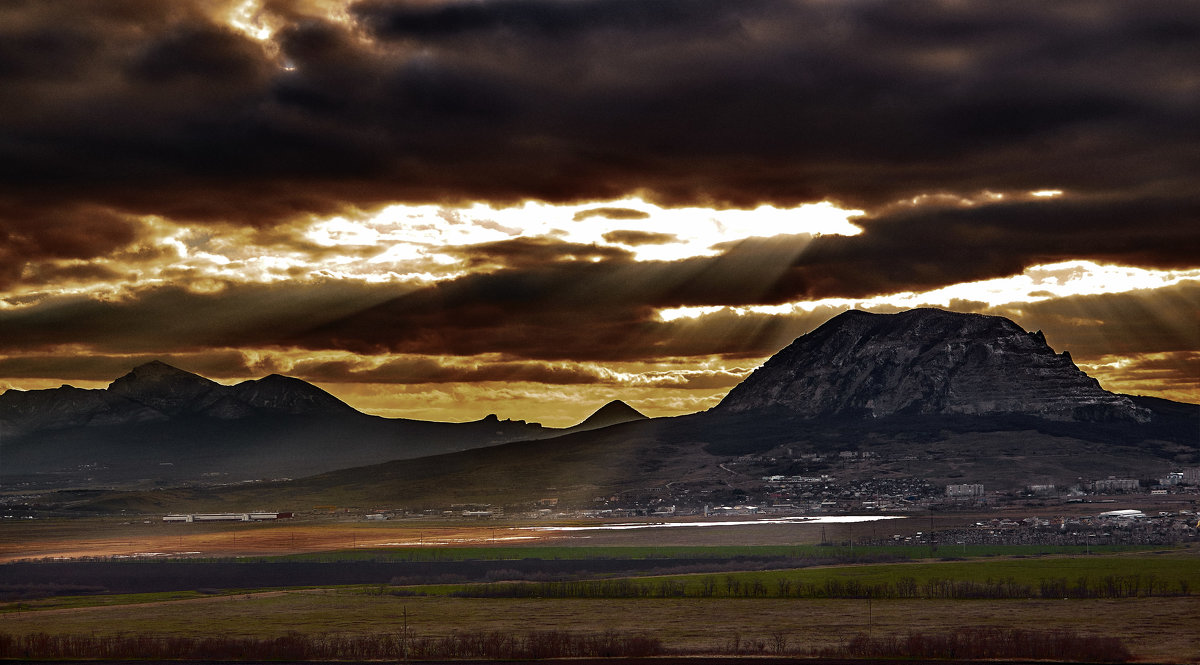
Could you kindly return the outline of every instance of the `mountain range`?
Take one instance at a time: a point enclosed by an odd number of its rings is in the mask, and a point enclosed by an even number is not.
[[[109,500],[109,507],[153,508],[171,501],[217,508],[297,502],[426,505],[454,502],[517,503],[550,494],[581,505],[613,495],[722,499],[760,484],[762,475],[813,471],[805,458],[845,454],[864,461],[837,471],[845,478],[920,478],[935,482],[985,482],[997,487],[1063,483],[1111,475],[1144,477],[1200,462],[1200,406],[1110,393],[1074,365],[1068,353],[1051,350],[1041,332],[1028,332],[1004,318],[922,309],[888,315],[849,311],[837,316],[777,353],[708,412],[650,420],[622,402],[612,402],[575,427],[555,430],[535,424],[491,418],[459,424],[384,419],[362,414],[311,384],[277,375],[226,387],[157,362],[138,367],[103,390],[9,391],[0,397],[0,426],[9,433],[0,444],[6,474],[68,473],[72,464],[97,478],[105,465],[113,479],[150,478],[163,485],[196,478],[197,472],[235,480],[237,471],[259,478],[314,476],[213,493],[190,490],[131,498]]]
[[[608,404],[574,427],[559,430],[517,420],[501,420],[493,414],[475,422],[451,423],[382,418],[361,413],[325,391],[302,380],[276,374],[228,386],[155,360],[135,368],[103,389],[90,390],[71,387],[29,391],[10,390],[0,395],[0,479],[29,481],[39,478],[54,484],[125,484],[137,480],[162,484],[202,480],[217,483],[307,475],[359,465],[425,456],[586,430],[646,417],[619,401]]]

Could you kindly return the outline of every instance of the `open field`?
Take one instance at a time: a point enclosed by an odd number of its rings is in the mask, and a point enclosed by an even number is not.
[[[966,625],[1034,629],[1073,629],[1083,634],[1120,636],[1139,661],[1183,663],[1200,662],[1200,644],[1195,639],[1195,617],[1200,615],[1200,597],[1108,600],[1019,600],[997,601],[858,600],[734,599],[472,599],[368,595],[352,590],[304,590],[205,598],[114,607],[49,610],[6,615],[1,630],[9,634],[44,632],[55,634],[133,634],[187,636],[221,635],[255,637],[285,636],[290,632],[356,634],[398,633],[406,617],[410,629],[419,636],[439,636],[464,631],[526,632],[532,630],[595,631],[600,628],[624,632],[647,631],[672,649],[698,651],[727,648],[731,640],[767,645],[778,635],[796,647],[836,646],[861,633],[903,635],[910,631],[938,632]]]

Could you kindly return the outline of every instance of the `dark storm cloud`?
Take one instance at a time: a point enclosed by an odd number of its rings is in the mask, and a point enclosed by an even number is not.
[[[1193,267],[1200,252],[1200,234],[1195,233],[1200,215],[1200,196],[1190,193],[1172,197],[1150,196],[1121,199],[1099,196],[1092,198],[1039,198],[966,206],[896,208],[873,217],[855,219],[865,232],[856,236],[822,236],[812,241],[789,270],[761,295],[764,303],[823,297],[865,297],[903,291],[924,291],[950,284],[1017,275],[1027,266],[1081,258],[1100,262],[1163,268]],[[773,239],[751,241],[770,247]]]
[[[604,382],[606,378],[598,369],[572,365],[559,365],[529,361],[480,363],[476,364],[448,363],[432,357],[413,357],[387,361],[376,366],[351,361],[299,362],[291,372],[312,381],[339,383],[433,384],[461,382],[508,382],[517,381],[564,385],[575,384],[595,384]]]
[[[456,247],[442,248],[445,253],[460,257],[471,267],[491,266],[496,265],[508,268],[534,268],[549,262],[576,261],[624,260],[630,257],[630,252],[623,249],[592,244],[570,243],[542,237],[521,237],[514,239]]]
[[[635,220],[646,219],[650,217],[649,213],[641,210],[617,207],[600,207],[583,210],[578,212],[573,217],[574,221],[581,221],[589,218],[596,217],[618,220]]]
[[[23,209],[0,200],[0,288],[21,279],[27,264],[37,261],[67,259],[86,259],[112,252],[129,245],[137,238],[137,225],[126,217],[106,208],[87,205],[49,205],[33,209]]]
[[[708,0],[502,0],[489,2],[359,3],[350,7],[351,25],[324,20],[297,2],[269,2],[266,17],[283,22],[270,45],[261,44],[214,18],[213,3],[62,0],[54,3],[18,2],[0,7],[0,225],[4,272],[10,281],[26,261],[49,256],[101,256],[129,240],[127,215],[156,214],[173,219],[262,225],[395,201],[490,201],[611,199],[639,193],[662,203],[748,206],[833,200],[881,214],[884,204],[922,194],[1059,188],[1092,200],[1102,192],[1124,214],[1149,200],[1193,213],[1200,111],[1192,63],[1200,60],[1200,6],[1192,2],[845,3]],[[1154,225],[1135,251],[1103,250],[1114,260],[1161,265],[1181,253],[1177,240]],[[1004,256],[1011,219],[993,224],[997,249],[982,257],[991,268],[1013,272],[1026,256]],[[1097,235],[1094,216],[1061,215],[1061,237]],[[879,224],[869,229],[881,251],[905,252],[912,243]],[[77,220],[104,225],[91,244],[68,237]],[[801,274],[792,289],[826,289],[827,274]],[[54,218],[49,227],[26,221]]]
[[[113,282],[133,278],[130,274],[121,272],[105,266],[89,263],[65,265],[45,264],[38,264],[28,267],[22,277],[22,281],[43,286],[79,283],[88,284],[100,281]]]
[[[248,360],[244,354],[233,350],[215,350],[192,355],[157,354],[131,355],[60,354],[50,355],[25,355],[0,358],[0,375],[10,379],[49,379],[110,382],[128,373],[133,367],[156,360],[209,377],[259,377],[271,371]]]
[[[61,346],[85,345],[98,353],[125,354],[153,354],[197,352],[212,348],[250,347],[277,342],[279,338],[366,308],[395,296],[398,288],[356,283],[326,281],[263,285],[228,283],[212,283],[208,292],[197,292],[180,287],[147,287],[130,291],[117,299],[99,300],[81,296],[48,297],[33,305],[0,311],[0,354],[49,352]]]
[[[673,234],[634,230],[617,230],[603,234],[603,239],[609,242],[632,246],[666,244],[678,242],[678,237]]]

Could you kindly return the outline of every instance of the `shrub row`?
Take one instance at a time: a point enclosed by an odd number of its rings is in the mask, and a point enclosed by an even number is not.
[[[342,660],[451,659],[526,659],[580,657],[642,657],[662,654],[663,648],[659,639],[639,634],[627,634],[610,631],[599,633],[573,633],[561,631],[539,631],[517,634],[492,631],[453,634],[441,637],[422,637],[411,634],[349,635],[291,633],[275,638],[203,637],[60,635],[42,633],[23,635],[0,635],[0,658],[49,659],[162,659],[243,661],[248,660]]]
[[[876,658],[927,658],[972,660],[987,659],[1033,659],[1063,662],[1125,662],[1133,657],[1118,637],[1084,636],[1069,630],[1047,631],[970,627],[943,634],[932,634],[916,632],[903,636],[869,637],[861,634],[845,645],[824,654],[833,657]]]

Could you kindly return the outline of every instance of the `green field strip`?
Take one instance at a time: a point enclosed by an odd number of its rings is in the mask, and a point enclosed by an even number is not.
[[[407,588],[412,593],[435,595],[463,595],[486,594],[488,585],[501,590],[505,584],[535,587],[540,584],[547,593],[559,591],[551,585],[574,585],[581,597],[603,597],[607,588],[619,593],[630,593],[630,587],[614,583],[621,580],[648,590],[646,596],[717,597],[760,595],[764,597],[790,596],[808,588],[808,597],[847,597],[872,595],[871,587],[883,586],[898,589],[914,589],[913,593],[937,593],[940,583],[968,583],[1010,594],[1027,585],[1043,596],[1063,584],[1068,591],[1084,583],[1082,589],[1095,588],[1099,594],[1110,593],[1138,595],[1192,595],[1200,592],[1200,558],[1183,551],[1154,555],[1120,555],[990,559],[850,565],[765,571],[646,576],[605,580],[556,582],[504,582],[416,586]],[[570,588],[562,591],[569,596]]]

